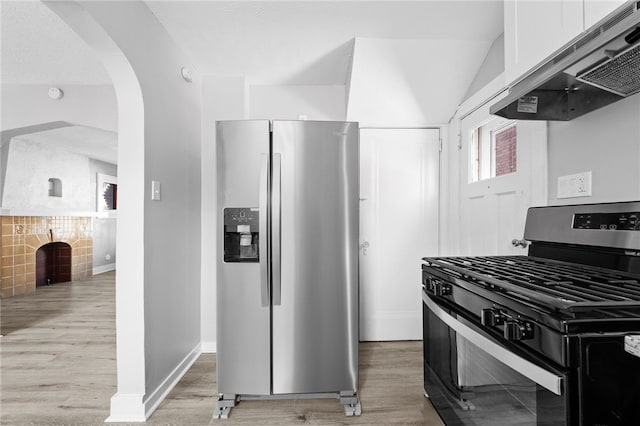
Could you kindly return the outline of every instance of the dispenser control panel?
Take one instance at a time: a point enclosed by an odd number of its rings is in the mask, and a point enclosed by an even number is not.
[[[625,213],[583,213],[574,215],[573,229],[613,230],[634,231],[640,231],[640,212],[629,212]]]
[[[224,262],[259,262],[259,240],[260,236],[259,223],[259,208],[224,208]]]

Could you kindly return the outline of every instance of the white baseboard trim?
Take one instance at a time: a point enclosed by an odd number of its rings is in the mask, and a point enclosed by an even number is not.
[[[112,271],[116,269],[116,263],[112,263],[110,264],[92,268],[94,269],[93,270],[92,275],[95,275],[100,274],[106,272]]]
[[[142,422],[146,421],[143,402],[144,394],[125,394],[117,393],[111,397],[110,415],[104,422],[111,423]]]
[[[389,312],[381,312],[369,317],[361,318],[360,325],[360,341],[389,341],[412,340],[422,340],[422,311],[405,311],[395,312],[391,311]]]
[[[201,344],[201,352],[204,353],[217,353],[217,342],[215,341],[202,341]]]
[[[151,392],[144,402],[145,412],[145,419],[148,419],[155,410],[190,368],[197,359],[201,353],[201,345],[199,342],[192,350],[155,390]]]
[[[201,353],[201,344],[199,343],[193,349],[165,379],[157,388],[148,394],[148,398],[140,394],[115,394],[111,399],[111,405],[110,416],[104,421],[109,423],[116,422],[145,422],[190,368],[197,359]]]

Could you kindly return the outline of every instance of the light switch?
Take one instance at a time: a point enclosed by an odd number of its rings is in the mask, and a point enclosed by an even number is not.
[[[152,186],[151,190],[152,192],[151,199],[154,201],[160,201],[161,199],[161,186],[160,182],[156,181],[152,181]]]

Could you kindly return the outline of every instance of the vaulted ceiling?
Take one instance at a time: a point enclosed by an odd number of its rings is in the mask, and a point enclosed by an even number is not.
[[[345,83],[351,54],[350,41],[355,37],[388,38],[392,39],[471,40],[493,42],[503,31],[502,0],[478,1],[325,1],[181,1],[168,1],[146,1],[147,5],[192,60],[195,68],[203,74],[245,76],[250,84],[298,84],[339,85]],[[21,84],[110,84],[109,77],[97,58],[78,36],[40,1],[1,1],[0,5],[2,52],[2,83]]]

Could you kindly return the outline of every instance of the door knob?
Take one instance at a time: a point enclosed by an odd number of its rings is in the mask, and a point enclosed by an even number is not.
[[[370,245],[368,241],[366,241],[366,240],[362,242],[359,247],[362,252],[363,255],[367,255],[367,249],[368,249]]]

